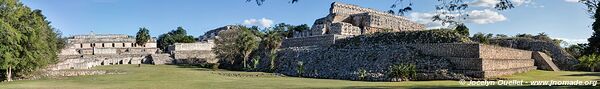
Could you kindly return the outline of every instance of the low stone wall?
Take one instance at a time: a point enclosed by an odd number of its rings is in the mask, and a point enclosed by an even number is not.
[[[63,55],[59,56],[59,62],[56,64],[51,65],[46,68],[49,70],[54,70],[73,69],[89,69],[92,67],[104,65],[108,65],[129,64],[136,64],[149,63],[150,61],[146,54],[133,54],[131,55]]]
[[[43,76],[50,77],[67,76],[73,76],[90,75],[101,75],[109,73],[109,72],[102,70],[57,70],[53,71],[46,71],[41,75]]]
[[[175,51],[173,54],[175,60],[174,63],[177,64],[192,64],[209,63],[217,63],[218,61],[215,54],[212,51],[208,50],[190,50],[188,51]]]

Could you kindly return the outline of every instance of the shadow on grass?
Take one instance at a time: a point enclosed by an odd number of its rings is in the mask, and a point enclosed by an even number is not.
[[[581,74],[577,74],[565,75],[568,76],[600,76],[600,72],[595,72],[593,73],[589,73]]]
[[[200,71],[215,71],[215,70],[202,67],[201,65],[194,65],[184,64],[175,65],[178,67],[176,68],[187,68]]]
[[[454,87],[442,86],[428,86],[416,87],[410,86],[406,87],[396,86],[353,86],[349,87],[343,87],[343,89],[597,89],[600,87],[588,86],[458,86]]]
[[[590,73],[578,74],[564,75],[565,76],[593,76],[600,77],[600,72],[592,72],[594,73]],[[593,80],[600,81],[600,79],[595,79]]]

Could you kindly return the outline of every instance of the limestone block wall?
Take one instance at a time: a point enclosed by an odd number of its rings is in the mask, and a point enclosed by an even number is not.
[[[113,48],[95,48],[94,50],[94,54],[118,54],[116,53],[117,51],[117,50]]]
[[[192,50],[190,51],[175,51],[173,55],[175,60],[174,63],[179,64],[192,64],[209,63],[217,63],[218,61],[215,54],[212,51],[208,50]]]
[[[328,46],[334,44],[336,40],[338,40],[349,37],[351,36],[341,35],[316,35],[318,36],[314,36],[299,38],[292,38],[284,39],[281,47],[285,48],[286,47],[292,47],[309,46]]]
[[[504,59],[532,59],[532,52],[530,51],[528,51],[516,49],[504,47],[488,45],[484,45],[482,44],[481,43],[479,52],[481,53],[480,58],[485,58]]]

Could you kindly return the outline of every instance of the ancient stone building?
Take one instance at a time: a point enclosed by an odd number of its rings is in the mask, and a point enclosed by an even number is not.
[[[347,37],[351,37],[356,35],[367,34],[378,32],[387,32],[410,31],[414,31],[425,30],[425,26],[421,24],[411,21],[405,17],[394,15],[368,8],[365,8],[354,5],[346,4],[337,2],[333,2],[331,6],[329,13],[326,17],[320,18],[316,20],[310,30],[300,31],[301,32],[295,31],[293,34],[293,38],[284,40],[283,47],[303,46],[312,45],[329,45],[335,43],[336,40],[342,39]]]
[[[536,65],[543,63],[550,68],[553,63],[546,63],[548,59],[542,59],[530,51],[462,41],[458,36],[455,42],[442,42],[441,35],[432,34],[422,35],[430,30],[425,30],[424,26],[410,21],[403,17],[389,14],[371,9],[345,4],[335,2],[331,4],[330,12],[328,16],[316,20],[311,30],[308,30],[294,33],[294,38],[285,39],[282,43],[282,48],[278,52],[276,72],[287,75],[308,77],[342,79],[357,80],[386,81],[394,81],[393,77],[389,76],[390,66],[398,64],[415,64],[417,73],[415,78],[419,80],[430,80],[449,79],[453,80],[479,78],[490,78],[517,73],[525,72],[536,69]],[[378,32],[397,32],[397,34],[389,34],[367,35],[370,36],[381,36],[368,38],[365,35]],[[403,38],[408,40],[385,40],[385,39]],[[420,42],[423,40],[431,40],[432,43]],[[378,41],[393,41],[391,42],[376,42]],[[304,72],[299,72],[301,66]],[[361,45],[348,45],[352,43]],[[407,41],[405,42],[395,42],[397,41]],[[533,59],[546,61],[536,61]]]
[[[94,66],[103,65],[128,64],[140,64],[144,62],[150,62],[147,57],[147,56],[155,54],[158,50],[155,38],[150,39],[145,45],[140,45],[135,43],[135,39],[134,37],[122,34],[97,34],[91,33],[87,35],[77,35],[68,37],[67,44],[66,48],[62,49],[59,58],[59,63],[50,67],[50,69],[56,70],[63,69],[86,69]]]
[[[299,35],[294,35],[294,37],[303,37],[321,35],[329,34],[344,35],[356,35],[373,33],[378,32],[386,32],[409,31],[424,30],[426,26],[411,21],[405,17],[390,14],[372,9],[368,8],[364,8],[354,5],[346,4],[337,2],[333,2],[331,6],[329,13],[327,16],[316,20],[313,25],[311,30],[299,32],[295,33]]]

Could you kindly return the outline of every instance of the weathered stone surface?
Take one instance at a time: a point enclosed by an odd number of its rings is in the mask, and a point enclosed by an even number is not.
[[[66,48],[61,50],[59,57],[58,64],[50,65],[47,69],[51,70],[74,69],[88,69],[95,66],[105,65],[128,64],[133,64],[150,63],[148,56],[156,53],[158,49],[154,38],[150,39],[145,45],[141,45],[135,44],[135,38],[127,35],[119,34],[92,34],[86,35],[77,35],[69,37]]]
[[[339,48],[335,47],[311,46],[282,48],[279,52],[278,58],[276,61],[276,72],[292,76],[297,76],[323,78],[355,80],[386,81],[392,81],[396,78],[389,77],[389,66],[396,64],[416,64],[418,73],[415,79],[417,80],[450,79],[455,80],[459,79],[486,78],[494,77],[527,71],[535,68],[533,59],[531,59],[531,52],[527,51],[472,43],[437,43],[435,44],[416,44],[388,45],[352,47]],[[367,70],[366,78],[359,78],[359,70]],[[299,63],[302,63],[304,71],[299,73]],[[500,56],[503,55],[509,55],[515,53],[522,53],[526,55]]]
[[[490,42],[492,44],[496,44],[500,46],[519,49],[527,50],[532,51],[538,51],[543,52],[550,56],[553,60],[552,60],[557,66],[560,70],[575,70],[574,65],[578,64],[579,61],[572,56],[563,49],[559,45],[552,43],[554,42],[549,42],[540,40],[536,40],[523,38],[511,38],[509,39],[491,39]]]
[[[295,35],[294,38],[303,37],[323,35],[329,34],[346,35],[354,35],[367,34],[379,32],[388,32],[411,31],[424,30],[426,26],[411,21],[404,17],[390,14],[379,11],[372,9],[359,7],[359,6],[334,2],[331,6],[329,14],[325,17],[315,20],[311,30],[306,30],[301,32],[297,32],[294,34],[301,34],[299,35]]]
[[[537,51],[535,52],[533,52],[533,58],[535,61],[535,65],[540,69],[554,71],[560,71],[560,69],[556,66],[552,60],[553,59],[544,53]]]

